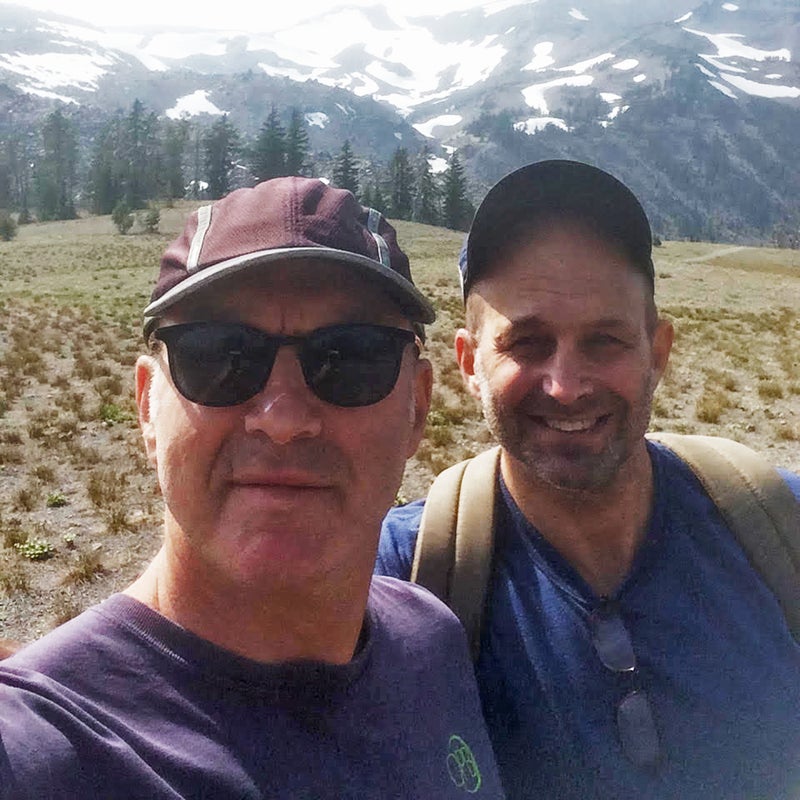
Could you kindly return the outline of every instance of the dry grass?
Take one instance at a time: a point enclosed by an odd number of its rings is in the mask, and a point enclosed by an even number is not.
[[[159,546],[161,510],[155,480],[143,454],[134,417],[132,367],[141,348],[140,321],[161,251],[181,226],[190,205],[162,211],[161,234],[118,236],[108,218],[23,226],[14,242],[0,244],[0,637],[31,639],[132,580]],[[673,359],[654,401],[653,428],[728,435],[767,452],[776,464],[800,470],[800,260],[798,252],[668,242],[656,251],[657,299],[678,330]],[[451,463],[486,448],[491,442],[475,402],[465,394],[452,353],[453,334],[463,319],[455,263],[464,236],[459,233],[403,222],[397,224],[399,236],[409,253],[417,281],[438,307],[438,321],[429,328],[426,352],[435,365],[436,385],[424,442],[408,467],[400,495],[409,500],[424,493],[433,476]],[[29,544],[34,555],[38,539],[54,549],[47,560],[28,560],[16,545]]]

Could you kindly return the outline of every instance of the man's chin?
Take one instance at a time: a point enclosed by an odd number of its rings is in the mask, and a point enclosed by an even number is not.
[[[571,492],[595,492],[608,488],[614,481],[619,471],[622,460],[615,451],[607,450],[598,454],[575,448],[559,452],[548,452],[543,448],[535,448],[526,453],[522,459],[533,478],[555,489]]]

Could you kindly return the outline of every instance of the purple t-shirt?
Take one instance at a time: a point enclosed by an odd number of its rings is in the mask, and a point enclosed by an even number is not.
[[[127,798],[284,798],[316,800],[323,798],[502,798],[502,792],[484,727],[463,631],[451,613],[428,593],[393,579],[375,578],[372,584],[361,646],[346,666],[308,662],[268,665],[237,656],[193,635],[127,595],[115,595],[0,664],[0,797],[17,799]]]

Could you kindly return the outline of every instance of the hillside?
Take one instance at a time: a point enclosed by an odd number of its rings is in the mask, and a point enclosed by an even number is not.
[[[162,211],[160,235],[117,235],[108,217],[23,226],[17,239],[0,247],[0,637],[32,638],[130,581],[158,548],[161,510],[153,476],[143,456],[132,403],[132,365],[141,349],[140,320],[161,251],[182,225],[189,205]],[[767,453],[776,464],[800,471],[800,251],[667,241],[656,250],[657,298],[664,313],[676,321],[677,339],[672,364],[655,398],[654,428],[728,435]],[[455,266],[461,234],[402,221],[396,224],[421,288],[434,299],[440,316],[429,332],[428,352],[436,369],[435,399],[424,442],[408,469],[401,495],[409,499],[422,494],[433,476],[445,466],[490,444],[474,403],[463,394],[451,352],[452,334],[462,318]]]

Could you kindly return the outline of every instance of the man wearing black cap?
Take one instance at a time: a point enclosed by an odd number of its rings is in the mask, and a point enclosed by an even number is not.
[[[371,578],[381,520],[395,497],[406,459],[419,443],[430,398],[431,367],[420,355],[422,325],[435,317],[432,307],[413,285],[407,259],[397,244],[393,228],[376,212],[360,207],[351,194],[311,179],[285,178],[242,189],[192,215],[183,234],[167,249],[143,327],[150,349],[136,364],[136,396],[146,452],[156,470],[165,505],[165,535],[161,551],[134,584],[12,656],[0,667],[0,798],[47,798],[410,798],[502,797],[461,627],[450,611],[422,589],[388,578]]]
[[[476,213],[460,262],[467,326],[456,333],[456,354],[468,391],[481,402],[488,427],[499,443],[497,470],[486,474],[489,492],[465,471],[457,511],[443,515],[447,523],[480,516],[471,497],[484,495],[484,528],[490,531],[481,561],[457,540],[444,567],[415,550],[418,529],[422,546],[436,533],[432,499],[391,510],[383,529],[376,571],[435,584],[422,576],[429,562],[443,575],[442,592],[468,623],[476,613],[453,587],[457,575],[488,572],[485,608],[477,600],[476,675],[506,793],[515,800],[534,798],[800,798],[800,652],[781,606],[687,463],[666,447],[645,438],[654,390],[666,366],[673,338],[672,326],[656,311],[650,227],[641,205],[627,187],[603,170],[568,160],[531,164],[505,177],[491,189]],[[775,477],[791,535],[798,539],[800,477]]]

